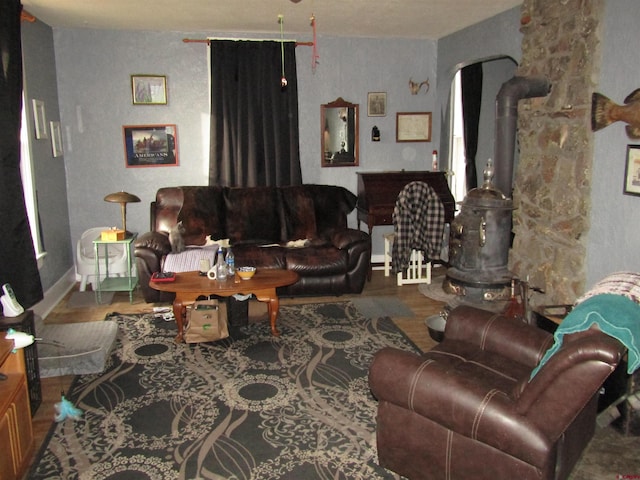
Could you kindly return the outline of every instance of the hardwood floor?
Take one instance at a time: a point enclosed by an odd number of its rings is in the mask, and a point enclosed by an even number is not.
[[[429,336],[424,320],[429,316],[439,313],[445,303],[429,299],[419,292],[417,285],[406,285],[398,287],[394,276],[385,277],[382,270],[374,270],[371,281],[366,283],[362,296],[380,297],[385,296],[395,296],[406,304],[415,313],[410,317],[394,317],[394,321],[417,346],[423,350],[428,350],[436,344]],[[107,314],[112,312],[129,313],[138,313],[151,312],[154,306],[167,304],[149,304],[144,302],[139,291],[135,293],[133,303],[129,303],[129,294],[121,292],[116,293],[111,304],[102,306],[96,305],[86,308],[68,308],[67,301],[73,292],[69,293],[44,320],[46,324],[85,322],[103,320]],[[38,452],[53,423],[54,404],[60,401],[61,393],[67,391],[74,377],[72,376],[41,379],[43,400],[33,419],[35,442],[35,452]],[[281,305],[308,303],[329,302],[339,300],[347,300],[353,296],[346,295],[338,297],[332,296],[326,297],[281,298]],[[266,319],[266,305],[255,302],[250,310],[251,320],[262,319],[262,308]],[[433,282],[441,282],[445,270],[441,267],[433,270]]]

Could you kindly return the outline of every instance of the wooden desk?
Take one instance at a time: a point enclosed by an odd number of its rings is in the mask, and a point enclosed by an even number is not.
[[[368,225],[369,235],[371,235],[374,226],[393,224],[392,217],[397,198],[401,190],[410,182],[419,181],[429,184],[435,191],[441,199],[445,210],[445,222],[449,223],[453,220],[455,213],[455,201],[448,185],[445,172],[427,171],[387,171],[385,172],[357,172],[358,177],[357,204],[357,212],[358,230],[362,221]]]

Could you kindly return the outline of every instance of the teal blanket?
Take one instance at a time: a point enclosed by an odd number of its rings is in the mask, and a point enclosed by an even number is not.
[[[584,331],[595,325],[603,332],[615,338],[628,348],[628,374],[633,373],[640,365],[640,305],[622,295],[610,294],[599,294],[588,299],[576,306],[562,322],[554,334],[555,343],[545,354],[537,366],[532,372],[530,378],[533,378],[554,353],[558,351],[562,345],[564,335]]]

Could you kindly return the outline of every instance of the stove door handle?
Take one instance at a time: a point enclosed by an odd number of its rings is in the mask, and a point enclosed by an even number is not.
[[[480,247],[484,247],[486,243],[486,227],[487,225],[485,220],[484,217],[481,217],[479,231],[479,243]]]

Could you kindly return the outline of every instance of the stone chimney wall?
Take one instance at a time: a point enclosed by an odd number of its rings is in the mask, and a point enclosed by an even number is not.
[[[509,268],[519,279],[529,278],[530,286],[542,288],[546,293],[532,295],[532,305],[573,303],[585,290],[585,238],[589,229],[590,196],[593,150],[593,135],[590,124],[591,112],[591,98],[600,63],[600,26],[604,9],[603,0],[525,0],[522,7],[521,21],[522,43],[522,60],[517,72],[519,76],[545,75],[552,84],[549,96],[519,101],[518,113],[518,138],[520,153],[515,179],[513,198],[516,209],[513,215],[514,243],[510,253]]]

